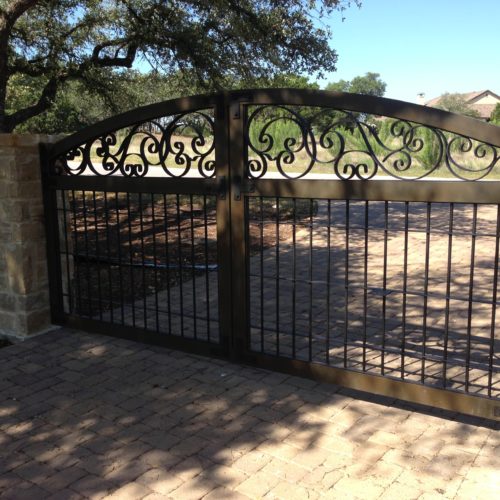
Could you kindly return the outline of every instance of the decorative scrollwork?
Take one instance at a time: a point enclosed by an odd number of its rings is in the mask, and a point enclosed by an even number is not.
[[[274,162],[276,169],[284,177],[302,177],[310,171],[314,164],[315,150],[310,152],[309,147],[316,147],[308,122],[295,111],[283,106],[263,106],[257,108],[251,115],[248,122],[256,124],[257,127],[246,129],[252,132],[253,137],[247,142],[249,147],[259,158],[251,158],[248,163],[248,169],[252,177],[259,178],[267,174],[269,161]],[[309,163],[301,163],[301,169],[296,176],[290,176],[287,171],[287,166],[296,164],[301,156],[309,159]]]
[[[306,176],[332,177],[343,180],[358,179],[364,180],[388,177],[400,179],[447,178],[452,177],[464,180],[480,180],[491,174],[500,162],[500,147],[419,123],[388,117],[375,116],[339,109],[277,104],[249,105],[245,128],[246,176],[250,178],[274,177],[296,179]],[[213,109],[180,113],[143,122],[97,136],[52,159],[52,174],[57,175],[83,175],[141,177],[149,176],[178,178],[195,176],[209,178],[215,177],[215,130]]]
[[[215,176],[214,144],[214,121],[211,111],[196,111],[136,124],[128,128],[106,133],[72,149],[54,161],[54,170],[55,174],[108,176],[115,175],[130,177],[158,176],[179,177],[189,176],[194,169],[201,177],[209,178]]]
[[[399,119],[366,115],[338,109],[268,105],[251,106],[246,128],[247,154],[247,177],[254,178],[274,176],[295,179],[311,174],[329,174],[341,180],[382,178],[386,176],[401,179],[417,180],[425,178],[454,177],[465,180],[479,180],[488,175],[499,162],[499,149],[491,145],[428,126]]]

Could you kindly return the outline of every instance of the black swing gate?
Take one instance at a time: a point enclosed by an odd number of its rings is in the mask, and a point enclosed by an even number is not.
[[[303,90],[277,89],[235,92],[178,99],[141,108],[104,121],[42,149],[52,315],[55,323],[221,356],[328,381],[366,391],[494,419],[500,419],[500,319],[497,315],[500,219],[500,128],[476,120],[399,101],[358,95]]]

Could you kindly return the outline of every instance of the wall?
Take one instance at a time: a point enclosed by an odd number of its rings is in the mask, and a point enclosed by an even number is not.
[[[54,142],[58,137],[39,135],[0,134],[0,335],[20,339],[51,329],[49,306],[48,277],[46,259],[46,249],[39,155],[39,142]]]

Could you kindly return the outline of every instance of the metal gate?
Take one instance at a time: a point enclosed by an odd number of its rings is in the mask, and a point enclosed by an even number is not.
[[[500,418],[500,371],[497,296],[500,229],[500,128],[479,121],[403,102],[367,96],[306,90],[277,89],[234,92],[185,98],[152,105],[109,119],[42,149],[52,313],[54,322],[134,339],[223,356],[279,370],[326,380],[353,388],[489,418]]]

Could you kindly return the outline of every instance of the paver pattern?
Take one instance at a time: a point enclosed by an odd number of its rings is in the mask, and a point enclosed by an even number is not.
[[[359,393],[330,385],[123,340],[66,329],[61,329],[0,351],[0,499],[157,499],[229,499],[262,498],[271,499],[362,498],[421,498],[498,498],[500,491],[499,459],[500,447],[499,424]]]

